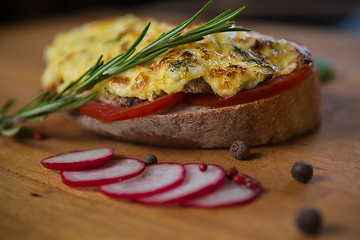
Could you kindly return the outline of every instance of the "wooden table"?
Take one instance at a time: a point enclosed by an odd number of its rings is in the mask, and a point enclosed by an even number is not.
[[[323,214],[324,226],[317,239],[360,239],[360,70],[359,66],[360,36],[333,30],[290,25],[237,21],[242,25],[276,36],[296,39],[309,47],[315,55],[327,59],[336,70],[332,80],[321,85],[323,124],[317,132],[281,144],[252,148],[252,159],[245,162],[234,160],[226,149],[208,150],[194,150],[151,147],[119,142],[96,136],[67,121],[62,115],[56,114],[41,123],[36,123],[29,125],[49,137],[40,142],[31,138],[0,138],[0,239],[278,239],[311,239],[299,232],[294,222],[295,215],[301,208],[309,206],[315,207]],[[241,206],[208,210],[174,206],[160,207],[145,206],[128,201],[115,200],[102,195],[95,189],[76,189],[63,185],[58,172],[45,169],[38,163],[41,159],[57,153],[78,149],[90,149],[99,147],[113,147],[117,155],[141,159],[148,153],[155,153],[160,160],[180,163],[195,162],[217,163],[227,169],[233,166],[259,180],[264,188],[261,197],[251,203]],[[38,91],[40,76],[43,70],[42,51],[56,33],[87,21],[124,13],[120,11],[103,11],[99,10],[12,25],[0,28],[0,104],[4,103],[10,96],[18,99],[18,104],[23,103]],[[314,165],[315,175],[309,184],[297,183],[290,175],[291,166],[302,159]],[[153,16],[176,23],[184,19],[175,15],[143,12],[138,14]]]

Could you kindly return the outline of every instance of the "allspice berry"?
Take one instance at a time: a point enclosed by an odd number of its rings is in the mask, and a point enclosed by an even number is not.
[[[234,142],[233,142],[230,148],[230,153],[235,159],[242,160],[246,160],[249,158],[250,154],[250,147],[243,141],[236,141]]]
[[[316,234],[320,231],[322,224],[322,218],[320,214],[316,209],[310,208],[303,208],[297,215],[295,220],[297,225],[301,231],[307,234],[312,235]]]
[[[147,154],[144,158],[145,165],[157,164],[156,163],[158,162],[157,157],[153,154]]]
[[[300,182],[305,183],[306,183],[312,178],[313,174],[313,169],[311,164],[307,162],[303,161],[299,161],[294,164],[291,170],[291,175],[292,173],[293,178]]]

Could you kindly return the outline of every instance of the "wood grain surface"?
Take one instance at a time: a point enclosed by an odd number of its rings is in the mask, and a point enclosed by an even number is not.
[[[336,70],[334,76],[329,82],[321,84],[323,123],[318,131],[281,144],[253,148],[250,161],[234,161],[227,149],[205,150],[193,150],[152,147],[114,141],[94,135],[69,122],[60,114],[51,115],[45,122],[29,124],[31,128],[42,132],[48,137],[40,142],[31,138],[10,138],[0,137],[0,239],[198,239],[360,239],[360,72],[358,56],[360,52],[360,36],[329,29],[312,28],[301,26],[239,21],[238,24],[250,27],[255,30],[277,36],[295,39],[309,47],[315,55],[328,60]],[[116,155],[141,159],[148,153],[156,154],[160,162],[176,162],[180,163],[201,162],[218,164],[227,169],[234,166],[260,181],[263,191],[259,198],[246,205],[209,210],[174,206],[158,207],[145,206],[129,201],[114,200],[101,194],[94,188],[78,189],[66,186],[62,183],[58,172],[45,169],[40,165],[40,160],[53,154],[78,149],[92,149],[100,147],[114,147]],[[18,24],[0,28],[0,104],[4,103],[11,96],[18,100],[17,107],[39,91],[40,76],[44,68],[42,57],[43,48],[50,43],[55,33],[88,21],[124,13],[120,11],[102,11],[98,10]],[[294,222],[295,215],[301,208],[309,206],[317,208],[323,216],[323,229],[317,237],[308,237],[299,232]],[[295,161],[308,160],[314,167],[314,178],[307,184],[298,183],[290,176],[290,170]],[[153,16],[176,23],[184,19],[174,15],[142,12],[138,14]]]

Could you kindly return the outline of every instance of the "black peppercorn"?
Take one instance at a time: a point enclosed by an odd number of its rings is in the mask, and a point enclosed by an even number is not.
[[[230,153],[235,159],[242,160],[247,160],[249,157],[250,153],[250,149],[248,145],[245,142],[241,141],[236,141],[234,142],[233,142],[230,148]]]
[[[305,233],[308,234],[313,235],[319,232],[321,228],[322,223],[322,219],[320,213],[315,209],[309,208],[305,208],[300,211],[296,217],[296,223],[299,228]]]
[[[156,164],[157,162],[157,157],[153,154],[148,154],[144,157],[144,161],[146,165]]]
[[[303,161],[299,161],[301,162],[296,162],[293,166],[291,170],[291,175],[292,173],[293,178],[300,182],[305,183],[306,183],[312,178],[313,174],[313,169],[311,164],[307,162]]]

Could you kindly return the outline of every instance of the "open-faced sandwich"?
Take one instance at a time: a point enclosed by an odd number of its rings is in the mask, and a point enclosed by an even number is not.
[[[97,95],[90,101],[81,106],[77,110],[68,112],[69,117],[83,126],[98,133],[126,141],[163,146],[202,148],[217,148],[228,147],[236,140],[241,140],[252,146],[280,142],[305,133],[320,125],[320,111],[318,77],[311,53],[307,48],[292,41],[275,38],[252,31],[226,31],[205,36],[203,40],[175,47],[170,49],[149,61],[113,75],[95,85],[90,91],[98,91]],[[152,24],[137,49],[141,49],[157,39],[162,33],[173,29],[172,25],[151,19],[138,18],[131,15],[91,23],[57,35],[54,41],[46,50],[46,67],[42,83],[45,88],[55,88],[58,93],[89,69],[101,55],[105,63],[129,49],[150,20]],[[183,34],[199,25],[192,25],[182,31]]]

